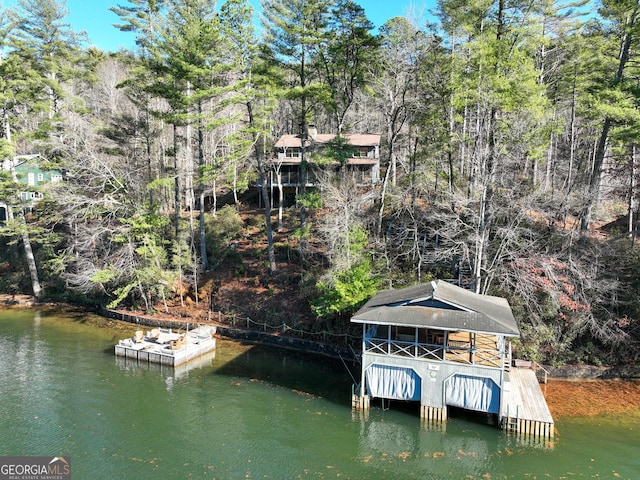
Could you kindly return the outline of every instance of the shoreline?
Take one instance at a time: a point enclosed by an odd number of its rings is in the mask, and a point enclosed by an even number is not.
[[[640,408],[640,374],[637,367],[600,367],[585,365],[572,365],[561,367],[544,366],[550,373],[547,384],[541,383],[541,388],[554,418],[569,417],[585,417],[606,414],[617,414]],[[108,311],[93,310],[87,307],[39,301],[28,295],[0,295],[0,308],[59,308],[63,310],[78,310],[98,316],[107,322],[103,325],[96,323],[97,328],[118,328],[116,324],[133,328],[137,325],[154,326],[164,322],[175,328],[192,323],[180,318],[156,318],[120,312],[105,315]],[[219,335],[233,341],[248,342],[337,358],[346,353],[341,347],[332,348],[326,344],[310,345],[317,342],[235,328],[210,322],[218,327]]]

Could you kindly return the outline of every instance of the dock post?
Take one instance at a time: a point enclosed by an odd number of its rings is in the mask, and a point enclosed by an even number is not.
[[[364,391],[359,391],[360,387],[352,383],[352,409],[356,409],[362,411],[368,411],[370,408],[370,399],[369,395],[365,394]]]
[[[366,395],[361,396],[356,393],[352,393],[352,408],[358,410],[364,411],[370,409],[370,396]]]
[[[421,405],[420,413],[421,419],[425,421],[428,424],[444,424],[447,419],[447,412],[446,407],[439,408],[426,405]]]

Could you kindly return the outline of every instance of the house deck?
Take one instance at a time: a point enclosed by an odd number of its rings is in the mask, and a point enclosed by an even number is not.
[[[528,368],[511,368],[506,377],[501,415],[502,419],[502,428],[509,432],[520,434],[534,435],[551,439],[554,435],[554,422],[534,371]]]

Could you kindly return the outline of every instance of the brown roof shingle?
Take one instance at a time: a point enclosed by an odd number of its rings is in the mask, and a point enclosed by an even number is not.
[[[347,140],[350,145],[357,146],[376,146],[380,145],[381,134],[344,134],[343,137]],[[285,134],[278,139],[274,146],[277,148],[301,148],[301,139],[300,135],[292,134]],[[332,140],[337,136],[334,134],[317,134],[315,137],[314,142],[318,144],[323,144]]]

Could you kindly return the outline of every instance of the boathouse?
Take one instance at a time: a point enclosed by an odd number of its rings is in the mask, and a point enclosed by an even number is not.
[[[369,409],[371,398],[420,402],[420,416],[430,423],[446,422],[448,406],[495,415],[501,427],[510,431],[548,437],[553,436],[553,422],[533,370],[515,372],[512,365],[511,340],[520,336],[518,327],[508,302],[504,298],[477,294],[441,280],[397,290],[384,290],[376,294],[351,318],[352,322],[363,326],[361,383],[354,388],[353,402],[354,408]]]

